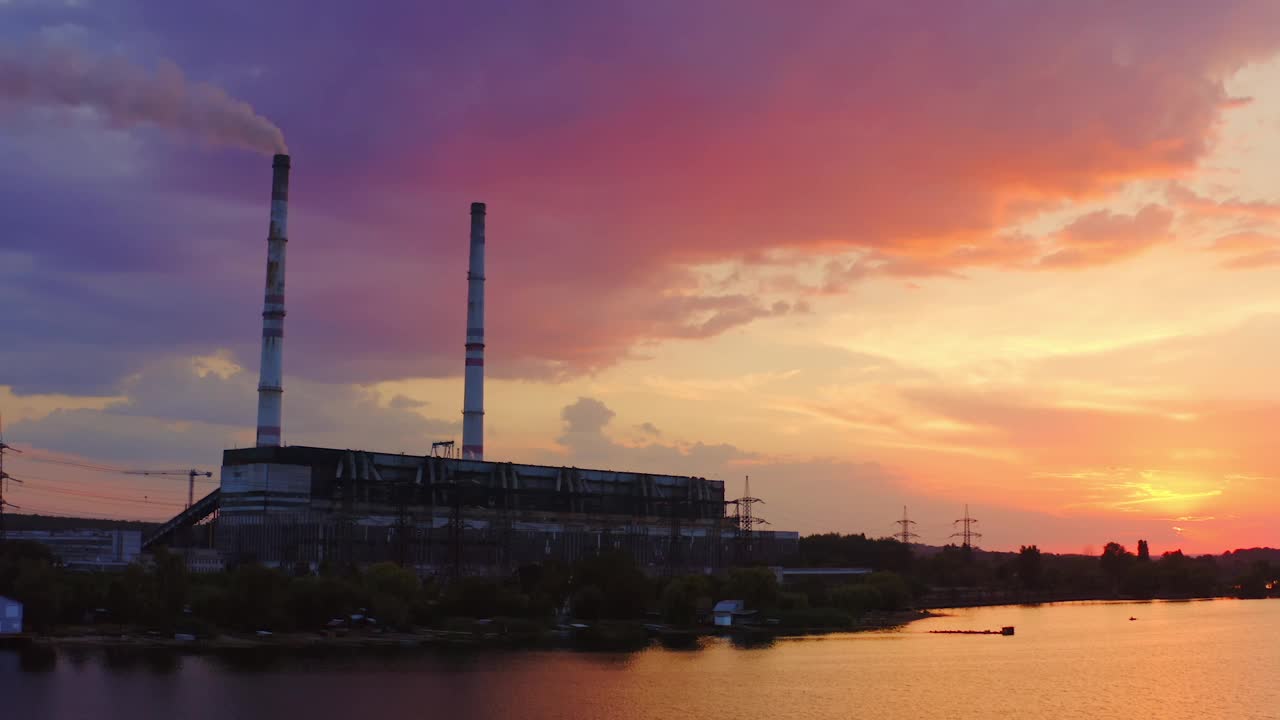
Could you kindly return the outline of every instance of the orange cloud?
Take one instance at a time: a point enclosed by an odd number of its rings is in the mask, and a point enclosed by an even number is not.
[[[1132,216],[1118,215],[1106,210],[1091,213],[1075,220],[1053,238],[1057,249],[1040,259],[1039,264],[1047,268],[1077,268],[1101,265],[1132,257],[1168,238],[1173,215],[1170,210],[1154,205],[1148,205]]]

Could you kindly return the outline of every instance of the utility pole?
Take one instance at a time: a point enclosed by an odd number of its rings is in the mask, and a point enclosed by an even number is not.
[[[917,523],[907,517],[907,508],[904,504],[903,509],[903,518],[894,522],[901,528],[895,533],[895,537],[897,538],[905,545],[911,544],[912,540],[920,537],[910,529]]]
[[[969,507],[966,503],[964,517],[953,522],[953,525],[961,525],[961,531],[951,534],[951,537],[958,537],[962,538],[962,547],[966,550],[972,550],[972,541],[982,537],[981,533],[973,530],[973,526],[977,524],[978,520],[970,516],[969,511]]]

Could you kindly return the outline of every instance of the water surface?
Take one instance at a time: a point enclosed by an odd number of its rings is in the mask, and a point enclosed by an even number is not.
[[[153,718],[311,720],[329,718],[517,718],[535,720],[675,718],[865,718],[893,720],[996,718],[1003,720],[1066,718],[1280,718],[1280,602],[1220,600],[1194,602],[1100,603],[952,610],[950,616],[919,621],[897,631],[779,640],[766,646],[746,648],[716,639],[691,652],[655,648],[630,654],[597,654],[557,651],[416,652],[411,654],[233,658],[163,654],[108,656],[96,651],[41,658],[0,652],[0,717],[103,720]],[[935,635],[929,629],[993,629],[1015,624],[1016,637]]]

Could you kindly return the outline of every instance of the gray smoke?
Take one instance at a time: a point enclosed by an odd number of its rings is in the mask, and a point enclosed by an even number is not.
[[[235,99],[222,89],[206,83],[188,82],[179,68],[171,62],[161,60],[154,74],[121,58],[96,58],[68,48],[0,48],[0,101],[93,108],[104,114],[113,124],[128,126],[151,124],[212,142],[241,147],[266,154],[287,152],[282,132],[270,121],[256,113],[248,103]]]

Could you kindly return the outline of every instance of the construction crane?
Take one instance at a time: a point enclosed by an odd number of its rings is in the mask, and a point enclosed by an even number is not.
[[[201,477],[212,478],[212,472],[208,471],[199,471],[195,469],[191,469],[186,471],[162,471],[130,470],[120,471],[125,475],[159,476],[187,475],[189,480],[188,487],[188,497],[186,509],[190,509],[194,503],[194,485],[196,477]]]

